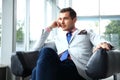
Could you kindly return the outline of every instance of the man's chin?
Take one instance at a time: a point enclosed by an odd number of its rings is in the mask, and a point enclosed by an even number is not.
[[[68,31],[64,28],[62,28],[63,31]]]

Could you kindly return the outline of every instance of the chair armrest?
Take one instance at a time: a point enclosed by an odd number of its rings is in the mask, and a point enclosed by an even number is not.
[[[20,51],[16,52],[16,54],[12,55],[11,60],[11,70],[14,75],[17,76],[27,77],[27,76],[31,75],[33,67],[34,68],[35,67],[38,56],[39,51],[35,51],[25,52]]]
[[[107,51],[101,48],[101,49],[98,50],[94,53],[93,54],[89,60],[86,66],[86,70],[85,70],[87,75],[92,78],[95,79],[101,79],[106,78],[113,75],[114,74],[119,73],[120,71],[120,61],[119,63],[120,59],[120,51],[117,51],[113,50]]]
[[[22,76],[23,72],[23,65],[22,65],[20,60],[19,59],[17,55],[12,55],[11,58],[11,69],[12,73],[16,76]]]

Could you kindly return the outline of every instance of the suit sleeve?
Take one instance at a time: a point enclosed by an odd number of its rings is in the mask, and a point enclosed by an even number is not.
[[[112,44],[110,42],[106,40],[101,36],[93,32],[93,30],[89,30],[88,32],[89,34],[91,43],[95,46],[103,42],[106,42]]]
[[[49,35],[51,31],[49,28],[48,28],[44,29],[44,30],[40,38],[38,39],[33,48],[34,51],[38,51],[43,47],[45,42]]]

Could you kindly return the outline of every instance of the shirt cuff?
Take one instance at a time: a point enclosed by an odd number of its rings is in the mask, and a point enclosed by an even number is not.
[[[50,32],[52,29],[53,28],[47,27],[45,30],[48,32]]]

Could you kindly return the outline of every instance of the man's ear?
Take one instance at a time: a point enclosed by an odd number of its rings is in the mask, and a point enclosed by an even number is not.
[[[74,24],[77,20],[77,17],[76,17],[74,18],[73,19]]]

